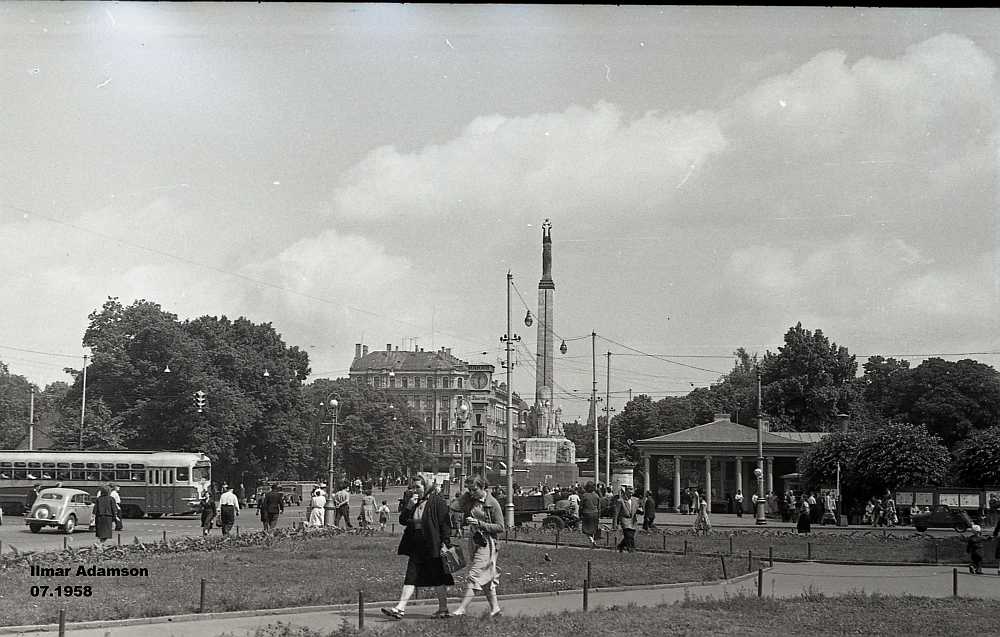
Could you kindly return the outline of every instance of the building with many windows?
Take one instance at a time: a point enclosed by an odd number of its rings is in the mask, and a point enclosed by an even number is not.
[[[494,366],[489,364],[471,364],[454,357],[449,347],[429,352],[420,348],[410,351],[387,345],[385,350],[369,351],[368,346],[357,343],[354,359],[350,368],[350,380],[387,392],[393,401],[405,405],[424,422],[426,433],[424,443],[435,458],[435,466],[427,468],[436,472],[448,472],[454,475],[470,473],[497,474],[505,462],[506,450],[506,419],[507,386],[494,380]],[[527,434],[525,421],[527,406],[515,392],[512,398],[512,418],[515,442]],[[470,411],[466,428],[461,428],[456,417],[462,399],[468,402]]]

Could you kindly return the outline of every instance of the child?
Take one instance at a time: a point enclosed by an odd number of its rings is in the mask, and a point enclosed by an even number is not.
[[[387,504],[387,500],[383,500],[378,510],[380,529],[380,531],[384,531],[386,525],[389,519],[390,510]]]
[[[981,526],[973,524],[972,529],[972,535],[968,538],[966,549],[970,556],[969,572],[975,574],[983,574],[982,567],[983,554],[982,552],[985,541],[981,533]]]

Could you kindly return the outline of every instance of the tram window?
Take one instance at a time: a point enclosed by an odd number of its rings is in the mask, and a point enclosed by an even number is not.
[[[56,479],[61,481],[66,480],[71,480],[71,471],[68,469],[56,469]]]
[[[74,469],[83,469],[84,467],[84,463],[79,463],[75,462],[70,465]]]
[[[13,469],[13,479],[17,480],[18,479],[26,479],[27,469]]]
[[[41,473],[41,479],[45,480],[49,480],[54,479],[53,476],[55,472],[52,470],[43,469]]]
[[[10,479],[13,471],[11,462],[0,462],[0,479]]]
[[[100,477],[101,481],[106,482],[113,482],[115,479],[115,470],[103,470],[103,468],[100,472]]]
[[[115,472],[115,480],[120,482],[123,481],[128,481],[132,478],[130,472],[127,468],[125,469],[117,469]]]
[[[57,468],[70,468],[70,463],[62,462],[60,462],[56,464]]]
[[[115,469],[127,469],[129,468],[129,464],[125,463],[119,463],[115,464]]]
[[[29,462],[28,465],[29,468],[41,468],[41,463],[39,462]]]
[[[71,470],[71,480],[76,481],[81,481],[85,479],[85,472],[82,470],[76,469]]]
[[[98,469],[100,468],[98,463],[86,463],[86,468],[89,469]]]
[[[55,468],[57,464],[50,462],[43,462],[42,465],[43,468]]]
[[[99,475],[97,471],[89,470],[85,472],[85,480],[90,481],[97,481]]]
[[[137,471],[133,470],[131,473],[131,481],[145,481],[145,471]]]
[[[189,474],[189,469],[186,467],[176,468],[176,478],[178,482],[186,483],[190,481]]]
[[[14,462],[13,465],[15,469],[20,468],[24,468],[27,466],[26,463],[22,462]]]

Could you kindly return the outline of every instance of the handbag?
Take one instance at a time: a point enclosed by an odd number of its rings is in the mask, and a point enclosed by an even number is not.
[[[463,550],[460,545],[453,545],[441,554],[443,569],[446,573],[452,574],[460,570],[466,566],[466,562]]]

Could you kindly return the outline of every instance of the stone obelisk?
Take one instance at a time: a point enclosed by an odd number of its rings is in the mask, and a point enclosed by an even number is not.
[[[552,418],[554,408],[553,397],[554,317],[554,293],[555,287],[551,272],[552,258],[551,223],[547,218],[542,225],[542,275],[538,285],[537,333],[536,346],[536,384],[535,405],[538,416],[538,424],[535,435],[545,438],[560,434],[550,430],[554,428]]]

